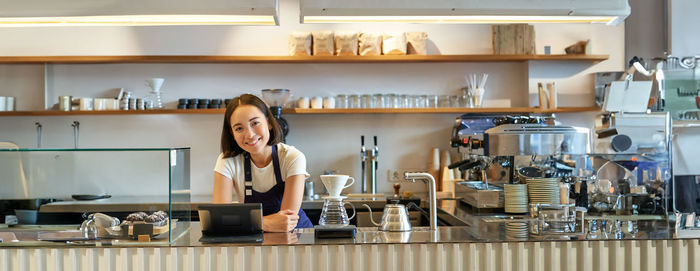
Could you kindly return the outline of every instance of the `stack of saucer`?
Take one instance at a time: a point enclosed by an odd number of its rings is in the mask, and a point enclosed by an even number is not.
[[[527,184],[528,196],[531,204],[532,203],[555,204],[559,204],[560,201],[559,196],[559,178],[527,178]]]
[[[511,240],[522,240],[527,239],[528,235],[528,223],[526,222],[505,222],[505,235],[506,239]]]
[[[504,207],[506,213],[526,213],[528,210],[527,206],[528,201],[527,194],[527,185],[523,184],[506,184],[504,186],[505,202]]]

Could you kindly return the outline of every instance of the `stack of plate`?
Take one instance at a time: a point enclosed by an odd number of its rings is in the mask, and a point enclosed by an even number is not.
[[[526,213],[528,210],[527,185],[523,184],[505,184],[504,187],[505,200],[504,207],[506,213]]]
[[[506,222],[505,225],[505,235],[506,239],[511,240],[522,240],[527,239],[528,235],[528,223],[526,222]]]
[[[559,197],[559,178],[526,178],[527,184],[528,196],[531,204],[532,203],[555,204],[559,204],[560,200]]]

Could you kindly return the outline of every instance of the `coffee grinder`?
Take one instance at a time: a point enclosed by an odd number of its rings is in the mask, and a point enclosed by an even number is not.
[[[282,112],[282,108],[287,102],[290,96],[290,90],[286,89],[262,89],[262,95],[263,99],[269,106],[274,117],[280,126],[282,130],[283,134],[283,141],[286,141],[286,136],[289,131],[289,127],[287,121],[281,117]]]

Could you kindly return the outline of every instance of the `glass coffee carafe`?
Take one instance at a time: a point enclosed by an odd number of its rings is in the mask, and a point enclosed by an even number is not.
[[[349,221],[355,216],[355,208],[351,203],[347,202],[343,202],[344,197],[340,196],[338,197],[325,197],[324,205],[322,211],[319,222],[319,225],[324,226],[338,226],[340,227],[349,225]],[[349,218],[345,208],[345,204],[349,204],[354,212]]]

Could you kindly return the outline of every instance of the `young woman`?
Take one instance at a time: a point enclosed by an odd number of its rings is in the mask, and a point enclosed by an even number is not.
[[[231,100],[226,109],[221,140],[221,148],[222,154],[218,157],[215,168],[213,199],[213,203],[229,203],[234,202],[263,203],[263,230],[267,232],[287,232],[297,228],[314,227],[301,208],[305,179],[310,176],[306,171],[306,160],[304,154],[292,146],[281,143],[282,131],[266,104],[255,95],[245,94]]]

